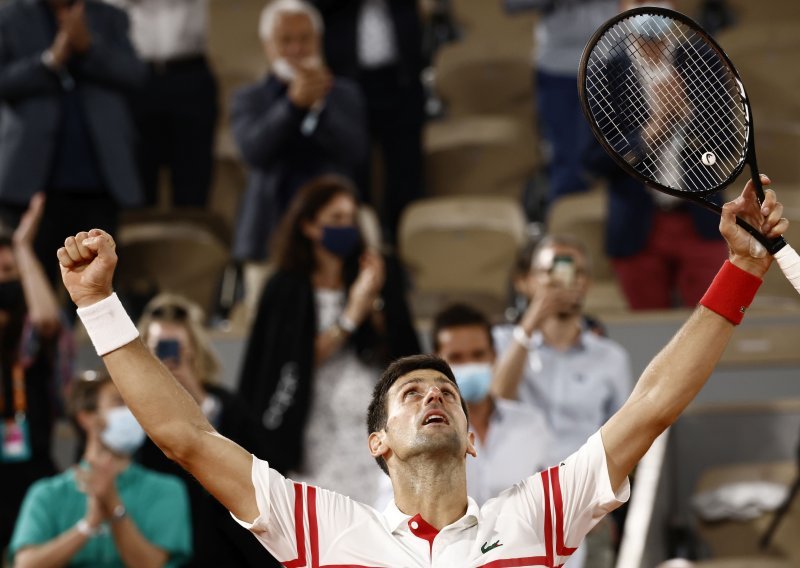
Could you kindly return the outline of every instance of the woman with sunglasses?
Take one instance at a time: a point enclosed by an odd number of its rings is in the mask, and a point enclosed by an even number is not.
[[[255,454],[263,452],[264,430],[248,407],[238,396],[219,385],[217,381],[220,370],[220,364],[204,326],[205,316],[201,307],[177,294],[163,293],[152,299],[145,308],[138,326],[143,341],[171,372],[197,403],[210,423],[223,435]],[[265,566],[262,548],[255,540],[241,530],[229,514],[191,475],[165,456],[159,448],[148,439],[137,455],[138,461],[149,468],[183,478],[188,490],[192,516],[193,556],[185,566],[192,568],[215,568],[226,565],[244,568]]]

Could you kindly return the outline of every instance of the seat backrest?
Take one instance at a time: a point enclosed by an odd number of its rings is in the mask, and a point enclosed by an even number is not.
[[[212,311],[214,298],[223,271],[229,259],[228,246],[220,238],[207,228],[190,222],[161,221],[139,223],[123,226],[118,233],[118,252],[120,259],[117,275],[120,290],[155,289],[160,292],[172,292],[180,294],[196,302],[208,313]]]
[[[457,298],[462,300],[470,296],[493,298],[495,307],[504,305],[507,300],[509,277],[517,252],[525,240],[525,219],[519,203],[509,198],[485,196],[455,196],[421,200],[409,206],[402,217],[399,232],[400,255],[410,272],[416,293],[437,295],[443,302]]]

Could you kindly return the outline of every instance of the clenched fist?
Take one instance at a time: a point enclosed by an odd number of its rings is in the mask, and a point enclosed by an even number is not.
[[[110,235],[100,229],[93,229],[88,232],[81,232],[65,240],[65,245],[57,251],[57,255],[64,284],[72,300],[79,308],[91,305],[106,298],[112,294],[112,281],[117,259],[114,240]]]

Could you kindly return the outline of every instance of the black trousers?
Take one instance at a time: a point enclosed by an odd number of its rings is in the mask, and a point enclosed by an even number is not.
[[[398,223],[402,212],[406,205],[424,195],[423,178],[422,131],[424,116],[424,100],[422,87],[418,77],[411,77],[401,72],[398,67],[391,66],[374,70],[362,70],[357,79],[366,98],[371,141],[379,148],[383,166],[383,207],[380,213],[385,239],[390,243],[395,243]],[[362,187],[370,187],[371,172],[367,171],[363,176],[367,183]]]
[[[132,101],[140,138],[138,149],[140,172],[145,194],[146,205],[154,205],[157,200],[159,172],[164,165],[170,169],[173,204],[179,206],[206,207],[212,181],[214,136],[218,112],[217,83],[204,56],[149,66],[149,74],[145,87]]]

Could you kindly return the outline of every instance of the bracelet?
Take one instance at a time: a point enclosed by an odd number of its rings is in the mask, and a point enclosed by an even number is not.
[[[762,283],[762,279],[734,265],[730,261],[726,261],[717,274],[699,303],[714,312],[723,317],[736,326],[742,321],[745,312],[752,302],[758,289]]]
[[[89,538],[94,537],[98,533],[99,527],[94,527],[94,529],[84,517],[76,523],[75,528],[80,534]]]
[[[515,342],[526,350],[530,350],[534,348],[532,336],[529,336],[521,325],[518,325],[513,328],[512,337]]]
[[[116,294],[112,293],[109,297],[89,306],[77,309],[77,314],[80,318],[98,355],[103,356],[135,340],[139,335],[138,330],[122,305]]]
[[[348,334],[354,333],[358,327],[356,323],[345,315],[341,315],[337,320],[336,324],[340,329]]]

